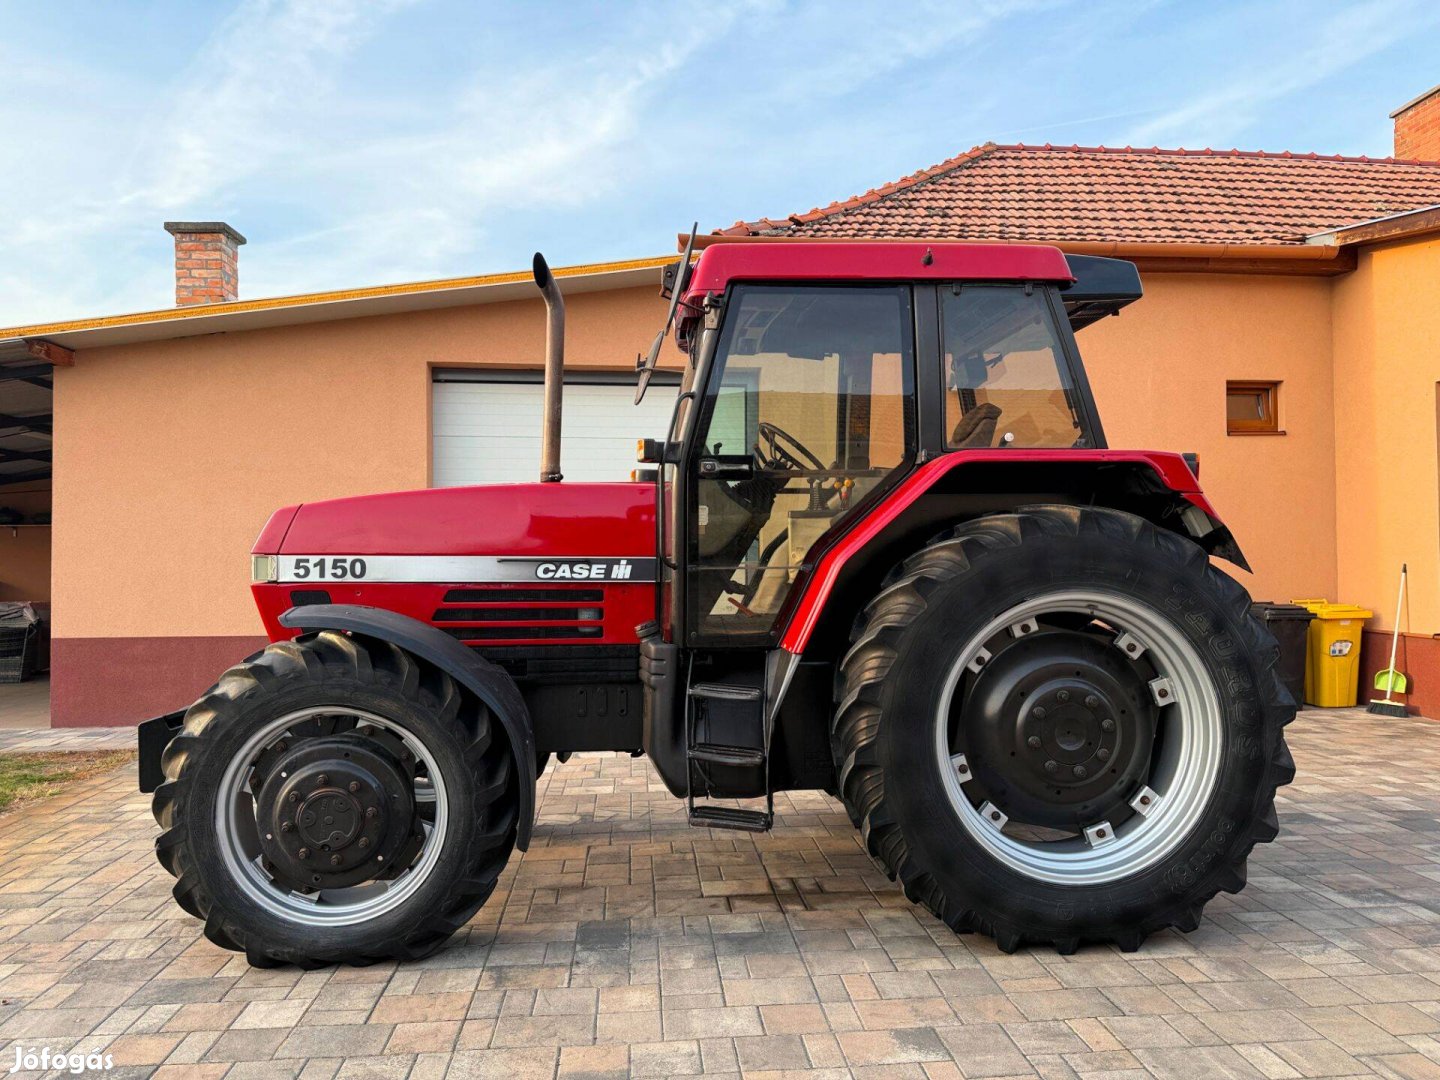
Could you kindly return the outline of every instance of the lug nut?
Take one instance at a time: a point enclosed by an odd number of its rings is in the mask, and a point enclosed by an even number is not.
[[[368,819],[373,819],[377,816],[378,812],[377,808],[373,807],[370,807],[365,810],[365,817]]]
[[[1070,692],[1063,689],[1057,692],[1056,697],[1057,701],[1064,703],[1069,701],[1070,697]]]
[[[1078,778],[1084,778],[1088,775],[1086,768],[1082,765],[1076,765],[1073,769],[1073,774]]]
[[[293,822],[285,821],[280,824],[280,831],[283,833],[287,833],[292,831],[294,827]]]
[[[325,773],[320,773],[317,778],[317,783],[321,786],[326,786],[329,782],[329,776]]]
[[[370,839],[367,837],[361,837],[358,841],[359,848],[364,849],[368,848],[370,845]]]
[[[1111,751],[1107,748],[1102,747],[1097,752],[1097,756],[1102,762],[1107,761],[1111,755]]]
[[[339,854],[331,855],[330,862],[332,866],[337,866],[341,864],[342,858]]]
[[[1047,760],[1044,766],[1046,773],[1055,773],[1058,769],[1058,763],[1053,760]]]
[[[1109,718],[1105,718],[1101,723],[1102,731],[1111,732],[1115,729],[1115,723],[1113,719]]]
[[[1030,736],[1027,741],[1027,745],[1032,749],[1040,749],[1042,745],[1041,739],[1037,736]]]
[[[1038,720],[1043,720],[1047,714],[1046,709],[1042,706],[1037,706],[1032,711],[1032,717]]]
[[[1091,694],[1086,697],[1084,703],[1086,707],[1093,710],[1099,706],[1101,700],[1095,695]]]
[[[292,791],[288,797],[288,801],[293,804],[298,802],[300,797],[298,792]]]
[[[310,855],[310,850],[306,847],[301,847],[297,853],[298,858],[302,859],[308,859]]]
[[[348,790],[352,793],[358,793],[360,789],[360,785],[358,781],[351,781],[348,786]]]

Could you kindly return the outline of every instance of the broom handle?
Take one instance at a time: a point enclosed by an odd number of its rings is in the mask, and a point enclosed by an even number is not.
[[[1394,673],[1397,653],[1400,620],[1403,609],[1403,605],[1408,565],[1402,563],[1402,567],[1395,620],[1392,636],[1392,648],[1388,670]],[[1390,699],[1393,692],[1394,679],[1392,675],[1387,688],[1386,700]]]

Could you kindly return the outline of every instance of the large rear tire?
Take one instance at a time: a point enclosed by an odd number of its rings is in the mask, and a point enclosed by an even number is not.
[[[204,921],[206,937],[224,948],[241,951],[258,967],[289,963],[304,967],[424,957],[462,927],[489,897],[514,845],[517,823],[517,776],[498,721],[446,675],[392,645],[326,631],[294,641],[275,643],[229,671],[187,711],[183,727],[162,756],[166,780],[154,793],[153,812],[164,833],[155,841],[158,860],[177,879],[173,895],[186,911]]]
[[[953,929],[990,934],[1007,953],[1030,941],[1070,952],[1085,942],[1112,942],[1129,951],[1163,928],[1195,929],[1204,904],[1218,892],[1242,889],[1250,849],[1276,836],[1275,791],[1295,774],[1282,731],[1296,707],[1277,675],[1278,647],[1250,610],[1249,596],[1193,543],[1129,514],[1094,508],[1040,506],[970,521],[905,561],[861,616],[839,676],[832,744],[843,800],[875,861]]]

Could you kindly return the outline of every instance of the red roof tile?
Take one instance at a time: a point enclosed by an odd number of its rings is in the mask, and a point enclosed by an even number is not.
[[[768,235],[801,238],[910,238],[976,240],[1277,244],[1298,243],[1317,232],[1440,203],[1440,163],[1249,151],[985,145],[928,169],[841,202],[779,220],[763,219],[716,231],[723,235]]]

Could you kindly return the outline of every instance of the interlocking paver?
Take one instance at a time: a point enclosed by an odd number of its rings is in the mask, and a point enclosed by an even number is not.
[[[110,1050],[119,1076],[356,1080],[705,1075],[758,1077],[1165,1076],[1440,1076],[1440,727],[1345,712],[1303,715],[1289,731],[1300,773],[1280,795],[1281,839],[1255,852],[1245,893],[1215,898],[1196,934],[1161,933],[1134,955],[1092,946],[1066,958],[1040,949],[1006,957],[987,940],[957,936],[905,898],[865,857],[839,804],[817,792],[780,795],[776,831],[762,836],[693,830],[643,761],[617,755],[584,755],[546,771],[532,850],[512,860],[492,901],[444,951],[424,962],[354,969],[258,970],[210,945],[169,898],[170,881],[152,861],[153,827],[130,770],[80,783],[72,793],[0,817],[0,1061],[13,1060],[14,1045]]]

